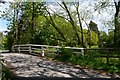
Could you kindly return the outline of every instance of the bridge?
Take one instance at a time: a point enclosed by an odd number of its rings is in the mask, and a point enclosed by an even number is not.
[[[113,76],[112,74],[101,71],[94,70],[86,68],[84,68],[78,65],[73,65],[69,63],[61,62],[54,60],[48,59],[50,58],[45,57],[44,51],[42,51],[48,48],[48,47],[57,48],[57,49],[56,49],[54,50],[50,50],[51,53],[51,51],[56,52],[60,52],[57,50],[59,48],[61,47],[55,46],[49,46],[41,45],[43,46],[34,45],[34,49],[33,46],[29,45],[17,45],[13,46],[13,52],[10,53],[10,52],[1,53],[1,55],[2,55],[5,62],[6,62],[6,66],[9,67],[12,72],[18,77],[22,77],[27,78],[27,77],[32,78],[32,77],[49,78],[59,77],[64,78],[112,78]],[[38,48],[38,46],[41,51],[41,56],[37,55],[33,55],[33,50],[37,48]],[[79,47],[80,51],[81,52],[74,52],[78,54],[83,54],[84,51],[81,51],[84,49],[80,48]],[[115,74],[114,77],[120,78],[120,75]],[[73,49],[79,49],[77,48],[70,48]],[[26,53],[26,51],[30,52],[31,53]],[[67,47],[65,48],[69,48],[71,47]]]

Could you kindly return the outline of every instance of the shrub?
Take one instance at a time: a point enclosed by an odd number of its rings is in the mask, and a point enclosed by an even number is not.
[[[58,54],[60,55],[59,59],[62,61],[69,61],[72,56],[74,55],[72,50],[70,49],[61,48],[60,51],[62,51]]]
[[[9,80],[11,76],[12,73],[11,73],[9,68],[5,67],[2,68],[2,73],[4,73],[4,77],[3,75],[2,80]]]

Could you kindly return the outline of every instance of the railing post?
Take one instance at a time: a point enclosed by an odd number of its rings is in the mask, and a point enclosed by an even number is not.
[[[14,47],[13,45],[12,48],[12,52],[15,52]]]
[[[120,49],[117,49],[117,54],[119,59],[119,64],[118,64],[120,67],[120,55],[118,55],[120,53]]]
[[[107,55],[107,63],[109,66],[109,50],[108,48]]]
[[[42,45],[42,56],[44,56],[44,49]]]
[[[83,56],[84,54],[84,49],[81,49],[81,52]]]
[[[30,49],[32,49],[30,44],[29,46],[29,53],[32,53],[32,50]]]
[[[20,52],[20,45],[18,45],[18,52]]]

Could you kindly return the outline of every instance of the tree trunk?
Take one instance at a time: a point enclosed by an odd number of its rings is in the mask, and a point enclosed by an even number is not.
[[[34,28],[34,2],[32,2],[32,14],[31,27],[31,34],[33,38]]]
[[[117,5],[117,2],[114,1],[115,6],[116,10],[114,20],[115,27],[114,34],[114,46],[116,47],[120,46],[118,44],[119,36],[118,38],[119,32],[120,29],[118,28],[120,27],[118,19],[119,17],[120,4],[120,0]]]
[[[66,12],[67,12],[70,19],[70,22],[73,27],[75,34],[78,40],[78,44],[79,46],[82,45],[82,47],[86,48],[86,46],[83,42],[83,36],[82,37],[82,43],[80,39],[81,39],[78,33],[78,31],[74,22],[70,13],[70,12],[67,7],[64,1],[61,3],[64,5]],[[80,35],[83,35],[83,33],[82,31],[82,34]]]
[[[16,22],[15,20],[16,26],[15,24],[16,28],[16,44],[18,45],[19,44],[18,35],[18,26],[19,28],[18,23],[18,12],[19,14],[18,8],[19,4],[17,2],[16,7],[15,13],[16,17]]]
[[[66,40],[66,39],[64,35],[57,27],[49,11],[45,10],[47,11],[50,18],[50,20],[47,18],[48,17],[44,15],[44,16],[48,22],[52,25],[61,36],[64,40],[65,42]]]
[[[79,21],[79,24],[81,32],[81,40],[82,46],[83,46],[86,48],[85,44],[84,46],[85,43],[84,44],[83,32],[82,23],[80,18],[80,14],[78,10],[79,8],[79,2],[78,5],[76,8]]]

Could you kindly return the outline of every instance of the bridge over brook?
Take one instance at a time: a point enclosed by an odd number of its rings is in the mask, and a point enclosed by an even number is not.
[[[74,67],[71,65],[60,62],[54,61],[49,60],[43,57],[40,57],[27,54],[19,53],[2,53],[1,55],[3,56],[4,60],[8,62],[9,63],[11,68],[10,68],[17,76],[22,77],[63,77],[72,78],[70,77],[75,78],[111,78],[111,75],[109,74],[101,73],[97,71],[83,68],[78,68]],[[118,75],[115,76],[119,77]]]

